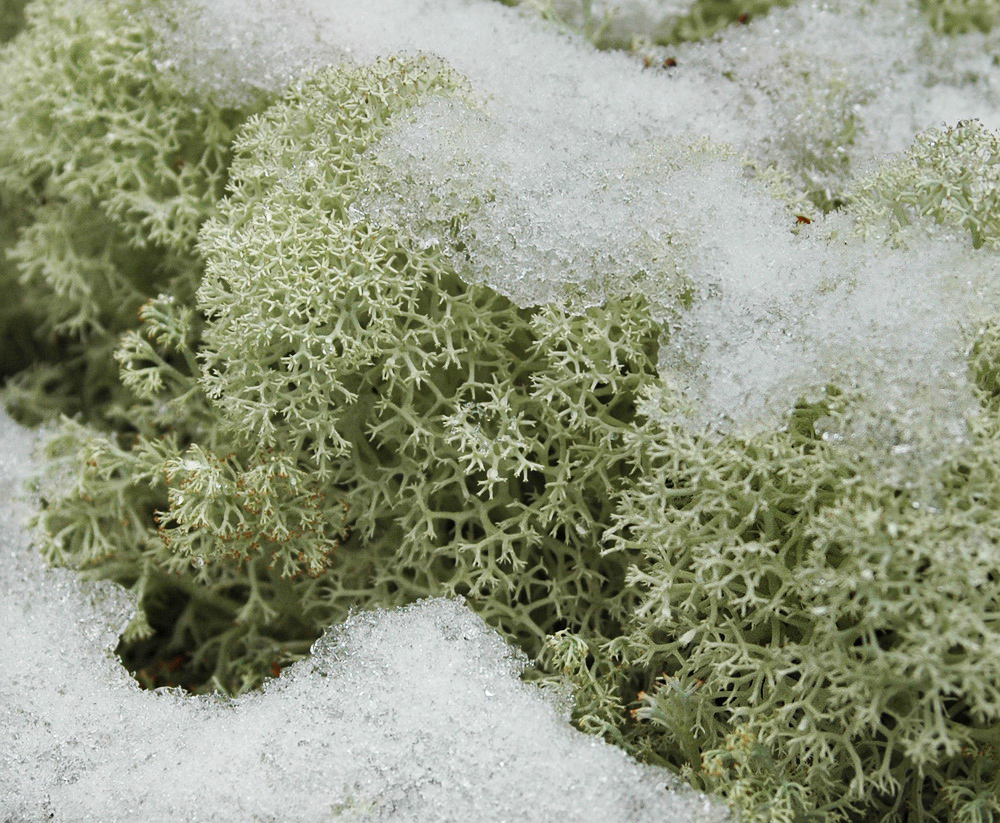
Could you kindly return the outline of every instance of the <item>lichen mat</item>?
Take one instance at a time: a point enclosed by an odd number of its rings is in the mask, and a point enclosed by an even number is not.
[[[215,4],[34,0],[2,20],[0,107],[0,328],[7,407],[24,423],[50,423],[34,518],[47,560],[129,588],[137,605],[117,650],[141,684],[248,695],[290,666],[307,667],[314,640],[352,613],[456,596],[532,660],[524,679],[573,686],[575,725],[722,798],[747,820],[989,821],[1000,812],[996,748],[1000,707],[998,536],[998,95],[994,5],[837,2],[771,8],[699,4],[653,13],[636,2],[601,29],[599,6],[508,9],[494,2]],[[404,819],[405,800],[379,804],[368,790],[327,804],[345,819]],[[421,801],[456,816],[444,790]]]

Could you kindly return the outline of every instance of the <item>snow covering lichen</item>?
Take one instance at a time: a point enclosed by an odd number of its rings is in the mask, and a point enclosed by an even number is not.
[[[708,823],[726,819],[721,805],[683,787],[667,771],[637,764],[620,751],[570,728],[560,708],[561,698],[517,679],[527,662],[459,601],[427,600],[397,611],[359,613],[315,643],[310,658],[290,668],[263,691],[232,700],[211,696],[192,698],[177,690],[142,691],[111,653],[135,603],[111,583],[84,585],[67,571],[45,569],[21,523],[28,510],[20,486],[32,472],[31,447],[36,438],[4,417],[0,422],[0,489],[6,502],[0,513],[0,620],[0,720],[5,734],[0,759],[0,813],[4,820],[103,821],[278,821],[439,821],[490,820]]]
[[[13,378],[7,396],[22,416],[76,413],[48,443],[49,475],[37,517],[47,558],[129,587],[138,602],[120,652],[144,684],[246,693],[288,665],[301,674],[314,638],[357,608],[404,606],[421,598],[456,595],[536,661],[524,676],[573,684],[575,724],[726,798],[748,820],[990,821],[999,812],[1000,584],[997,574],[998,257],[996,154],[1000,79],[989,4],[801,2],[742,19],[736,4],[716,4],[721,33],[638,42],[633,55],[603,52],[525,13],[480,0],[425,3],[103,4],[95,15],[73,0],[34,0],[26,29],[0,51],[5,76],[25,79],[0,106],[1,275],[15,297],[0,313]],[[336,807],[341,814],[392,815],[364,789]],[[377,621],[421,620],[421,609],[355,622],[374,648]],[[437,799],[437,785],[402,767],[401,782]],[[282,678],[237,708],[282,695]]]

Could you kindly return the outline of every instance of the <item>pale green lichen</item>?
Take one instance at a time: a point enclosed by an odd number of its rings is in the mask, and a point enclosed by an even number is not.
[[[677,400],[656,370],[664,334],[641,299],[619,298],[577,314],[555,304],[523,310],[486,287],[463,282],[442,254],[402,229],[372,224],[352,205],[379,178],[363,153],[401,114],[435,96],[465,98],[468,84],[438,59],[413,56],[327,69],[296,84],[283,99],[245,124],[230,155],[229,136],[240,114],[206,108],[195,114],[140,54],[148,31],[129,5],[36,2],[29,27],[0,54],[0,62],[27,87],[0,91],[0,197],[5,203],[1,273],[39,330],[73,340],[34,372],[32,402],[45,412],[70,406],[67,374],[85,358],[89,421],[66,423],[49,448],[58,485],[46,491],[39,518],[49,559],[132,587],[142,608],[123,639],[122,653],[144,683],[243,692],[305,653],[320,631],[355,608],[406,603],[427,595],[458,594],[540,662],[534,677],[568,678],[577,691],[577,724],[727,797],[750,820],[991,821],[999,814],[1000,662],[991,652],[1000,642],[998,384],[996,328],[982,328],[970,353],[971,373],[983,411],[965,444],[917,485],[887,483],[865,455],[822,435],[815,422],[850,412],[832,388],[825,403],[792,410],[784,429],[748,439],[704,437],[679,421]],[[981,254],[995,255],[995,136],[973,123],[919,137],[913,148],[856,186],[854,214],[866,229],[895,241],[934,222],[971,235]]]
[[[186,610],[177,621],[199,627],[196,638],[171,625],[161,658],[195,647],[191,676],[238,690],[266,675],[255,646],[268,637],[275,661],[299,655],[310,638],[355,606],[400,604],[428,594],[460,594],[534,654],[548,634],[567,627],[590,638],[609,639],[625,619],[624,559],[601,556],[601,533],[610,521],[612,493],[630,474],[636,458],[623,441],[640,387],[653,380],[660,331],[641,301],[617,301],[579,316],[551,307],[523,311],[487,288],[464,284],[437,251],[422,249],[405,233],[373,226],[351,214],[351,203],[367,183],[357,157],[395,115],[432,94],[462,94],[462,81],[442,64],[425,58],[330,69],[295,87],[283,102],[251,120],[237,141],[230,195],[203,229],[199,248],[208,262],[196,312],[180,301],[159,298],[143,308],[144,331],[127,333],[118,352],[125,383],[139,396],[123,413],[137,435],[124,445],[93,437],[80,481],[43,513],[51,557],[107,573],[147,594],[147,575],[180,574],[216,595],[205,617]],[[249,604],[230,608],[230,624],[212,618],[225,599]],[[80,516],[98,495],[104,515]],[[126,478],[145,478],[131,492]]]
[[[198,228],[222,194],[233,131],[244,115],[183,94],[155,63],[148,48],[154,34],[142,3],[126,0],[97,4],[76,0],[36,0],[28,6],[25,28],[0,51],[0,198],[16,222],[17,232],[8,232],[0,275],[5,290],[19,291],[18,314],[10,313],[4,330],[31,328],[31,336],[20,348],[33,350],[38,366],[17,378],[22,398],[16,405],[24,416],[37,418],[52,372],[61,372],[67,411],[85,408],[93,412],[117,392],[114,372],[106,368],[116,335],[136,323],[135,310],[161,288],[184,289],[177,280],[196,282],[201,271],[192,251]]]
[[[640,45],[673,46],[681,43],[706,40],[728,26],[747,24],[753,19],[766,15],[772,8],[791,5],[795,0],[695,0],[680,11],[677,5],[665,4],[659,16],[649,3],[640,17],[641,25],[632,20],[622,24],[619,6],[613,3],[604,4],[595,10],[593,0],[503,0],[507,5],[521,5],[534,10],[543,18],[566,30],[583,36],[600,49],[633,49]]]
[[[921,5],[924,12],[930,22],[937,31],[952,35],[975,31],[990,32],[1000,19],[1000,3],[995,0],[922,0]]]
[[[23,28],[25,21],[25,10],[28,0],[6,0],[0,10],[0,43],[6,42],[16,35]]]
[[[674,4],[665,4],[659,16],[648,3],[637,19],[622,23],[618,5],[609,2],[595,10],[593,0],[500,0],[506,5],[525,6],[565,30],[584,37],[600,49],[640,50],[649,46],[675,46],[682,43],[703,41],[734,25],[745,25],[768,14],[773,9],[793,5],[797,0],[694,0],[681,10]],[[1000,3],[996,0],[921,0],[920,6],[930,25],[939,33],[953,36],[975,31],[989,33],[1000,18]]]
[[[766,14],[773,8],[789,5],[795,0],[695,0],[684,16],[677,20],[669,30],[657,37],[654,41],[657,45],[671,45],[686,41],[698,41],[708,38],[727,26],[735,24],[746,24],[751,20]]]
[[[985,422],[965,451],[939,470],[937,502],[929,503],[911,488],[873,483],[878,474],[850,449],[825,443],[814,433],[811,418],[830,410],[803,408],[785,433],[747,441],[726,441],[709,447],[670,425],[653,403],[648,426],[637,433],[648,463],[634,486],[623,492],[612,532],[620,551],[641,553],[628,577],[643,593],[630,626],[610,647],[624,664],[667,675],[647,684],[636,715],[650,726],[652,752],[675,752],[696,767],[700,756],[710,765],[705,784],[727,791],[720,743],[740,728],[767,753],[756,796],[761,803],[778,783],[797,787],[795,797],[811,799],[801,819],[832,820],[863,812],[875,819],[937,820],[946,818],[951,788],[961,784],[977,795],[1000,788],[995,770],[983,769],[969,753],[1000,745],[1000,660],[987,652],[1000,642],[1000,580],[997,576],[996,477],[1000,460],[995,444],[995,418]],[[744,793],[754,781],[745,758],[737,772]]]
[[[952,127],[931,129],[918,135],[910,148],[885,164],[874,174],[859,181],[850,190],[851,209],[866,232],[880,231],[898,238],[914,224],[922,220],[969,232],[974,248],[986,246],[994,250],[1000,248],[1000,136],[976,120],[965,120]],[[917,226],[918,233],[926,228]]]

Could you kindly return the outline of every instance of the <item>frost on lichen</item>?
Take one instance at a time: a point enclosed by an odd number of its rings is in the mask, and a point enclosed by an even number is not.
[[[221,106],[248,109],[264,104],[285,90],[294,77],[309,67],[316,68],[330,63],[331,47],[320,43],[318,24],[301,4],[291,0],[270,0],[266,2],[224,2],[220,0],[171,0],[171,3],[147,4],[146,12],[155,30],[155,41],[151,46],[158,67],[183,91]],[[260,54],[267,54],[267,60],[260,60]]]
[[[818,63],[813,55],[800,50],[784,49],[773,57],[774,62],[785,70],[779,73],[764,73],[752,80],[756,93],[769,98],[777,128],[775,134],[760,141],[760,147],[754,154],[758,163],[777,170],[796,192],[801,192],[814,208],[827,212],[845,205],[844,190],[852,173],[851,153],[863,121],[859,114],[863,105],[871,101],[872,93],[852,77],[849,68],[835,63]]]
[[[117,362],[124,388],[99,407],[108,430],[72,422],[49,446],[58,478],[40,513],[48,558],[129,585],[141,604],[122,650],[143,683],[243,692],[307,652],[316,634],[354,609],[457,593],[540,662],[534,676],[567,677],[577,689],[576,723],[725,795],[752,820],[987,820],[997,812],[998,635],[997,431],[999,334],[990,320],[994,299],[993,135],[968,122],[927,137],[848,189],[857,114],[872,88],[853,80],[846,62],[813,72],[796,49],[781,52],[797,94],[790,104],[749,70],[740,91],[756,89],[783,125],[745,148],[824,209],[856,198],[840,217],[799,219],[734,153],[706,143],[602,166],[607,154],[576,154],[599,171],[570,197],[547,199],[541,175],[523,200],[488,182],[502,163],[488,106],[442,60],[424,56],[334,67],[302,80],[239,131],[230,170],[223,128],[208,146],[202,180],[175,203],[169,187],[182,114],[137,90],[78,91],[49,111],[63,75],[20,45],[61,24],[83,33],[126,6],[103,6],[87,24],[48,1],[51,19],[36,19],[1,58],[43,86],[3,111],[2,183],[4,267],[42,328],[88,342],[87,355],[108,387]],[[72,143],[29,135],[43,121],[103,111]],[[132,46],[128,26],[107,25],[79,58]],[[139,112],[158,128],[147,142],[120,137]],[[847,431],[881,413],[868,433],[881,449],[859,448]],[[595,202],[618,209],[624,229],[583,208]],[[633,179],[646,171],[654,193],[629,201]],[[911,462],[878,461],[913,448],[913,431],[925,437]],[[556,215],[515,222],[521,202]],[[126,180],[157,197],[129,201]],[[149,281],[138,276],[147,255],[160,267]],[[515,133],[516,161],[535,149]],[[130,51],[121,77],[144,60]],[[479,219],[494,213],[506,236]],[[569,271],[576,294],[558,291]]]
[[[565,29],[581,34],[601,49],[633,49],[637,44],[674,45],[684,42],[705,40],[731,24],[745,24],[754,18],[766,15],[771,8],[790,5],[794,0],[627,0],[620,2],[584,0],[518,0],[510,4],[526,6]]]
[[[199,225],[222,192],[233,130],[242,115],[181,94],[157,68],[148,50],[154,34],[141,3],[125,0],[99,4],[70,0],[36,0],[28,6],[26,26],[0,53],[0,197],[16,224],[16,234],[8,232],[0,272],[5,288],[20,293],[19,316],[11,317],[5,328],[30,326],[34,357],[50,360],[18,378],[21,412],[33,416],[48,404],[42,390],[59,373],[66,410],[97,407],[116,392],[114,370],[107,367],[115,335],[135,324],[135,310],[159,288],[183,289],[178,280],[197,281],[198,271],[192,249]]]
[[[600,49],[622,49],[642,51],[650,46],[673,47],[683,43],[704,41],[732,26],[740,26],[767,15],[771,10],[794,5],[797,0],[618,0],[500,0],[506,4],[523,6],[564,29],[583,36]],[[921,0],[920,7],[926,19],[936,32],[953,36],[975,31],[989,33],[1000,18],[1000,4],[995,0]]]
[[[667,45],[685,41],[704,40],[727,26],[735,24],[740,25],[748,23],[751,19],[765,15],[774,7],[790,5],[795,0],[695,0],[682,16],[654,40],[658,45]]]
[[[744,170],[729,147],[703,141],[678,147],[648,140],[608,147],[603,137],[580,130],[570,147],[558,141],[546,146],[545,125],[508,121],[509,113],[490,112],[486,106],[463,99],[434,99],[398,119],[362,156],[370,183],[353,206],[356,215],[375,225],[412,235],[420,246],[438,252],[466,282],[487,285],[522,308],[558,302],[579,312],[625,295],[641,294],[648,298],[661,322],[672,316],[692,286],[681,273],[681,260],[694,244],[710,192],[682,191],[677,179],[693,163],[709,166],[728,162],[742,174]]]
[[[631,625],[605,649],[624,665],[648,672],[633,711],[640,723],[630,744],[638,751],[675,758],[742,807],[748,820],[992,820],[999,811],[1000,667],[991,651],[1000,641],[1000,580],[997,576],[997,396],[995,298],[974,283],[995,273],[997,232],[991,221],[995,137],[972,122],[918,136],[912,148],[855,183],[850,217],[870,240],[863,248],[879,253],[886,274],[896,246],[930,249],[929,233],[963,253],[952,259],[953,276],[927,293],[942,318],[961,305],[948,322],[957,328],[965,318],[968,360],[948,367],[965,385],[979,412],[965,416],[961,437],[945,445],[934,420],[906,416],[931,407],[939,391],[895,403],[895,412],[872,420],[872,408],[834,389],[795,410],[783,431],[708,443],[684,431],[668,386],[640,404],[646,422],[635,429],[645,460],[634,484],[623,491],[609,535],[620,550],[640,553],[626,578],[642,592]],[[860,407],[871,439],[882,433],[885,449],[874,452],[833,434],[856,426]],[[897,438],[900,424],[923,443]],[[913,323],[918,315],[898,311],[899,321]]]

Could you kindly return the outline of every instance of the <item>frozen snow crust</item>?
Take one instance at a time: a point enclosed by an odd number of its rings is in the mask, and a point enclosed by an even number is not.
[[[32,473],[31,447],[37,439],[4,416],[0,421],[0,493],[5,501],[0,517],[0,723],[5,735],[0,757],[0,815],[6,821],[242,821],[454,821],[485,820],[708,823],[726,818],[723,806],[679,785],[668,772],[635,764],[620,750],[570,728],[556,698],[518,679],[527,662],[459,601],[429,600],[397,611],[360,613],[317,641],[308,659],[288,669],[261,692],[231,700],[214,696],[192,698],[179,691],[143,692],[111,653],[135,606],[113,583],[83,584],[70,572],[45,569],[21,524],[28,510],[21,487]]]
[[[997,39],[979,5],[968,4],[969,25],[945,25],[940,3],[797,3],[700,43],[610,55],[491,2],[198,4],[33,0],[25,30],[0,52],[7,86],[0,86],[0,277],[11,298],[0,310],[5,360],[11,406],[35,420],[73,412],[52,442],[40,541],[48,559],[130,587],[138,604],[120,650],[142,683],[243,693],[306,657],[317,635],[355,610],[457,595],[538,662],[526,676],[573,682],[576,724],[723,796],[749,820],[988,821],[998,807],[1000,475],[997,292]]]

